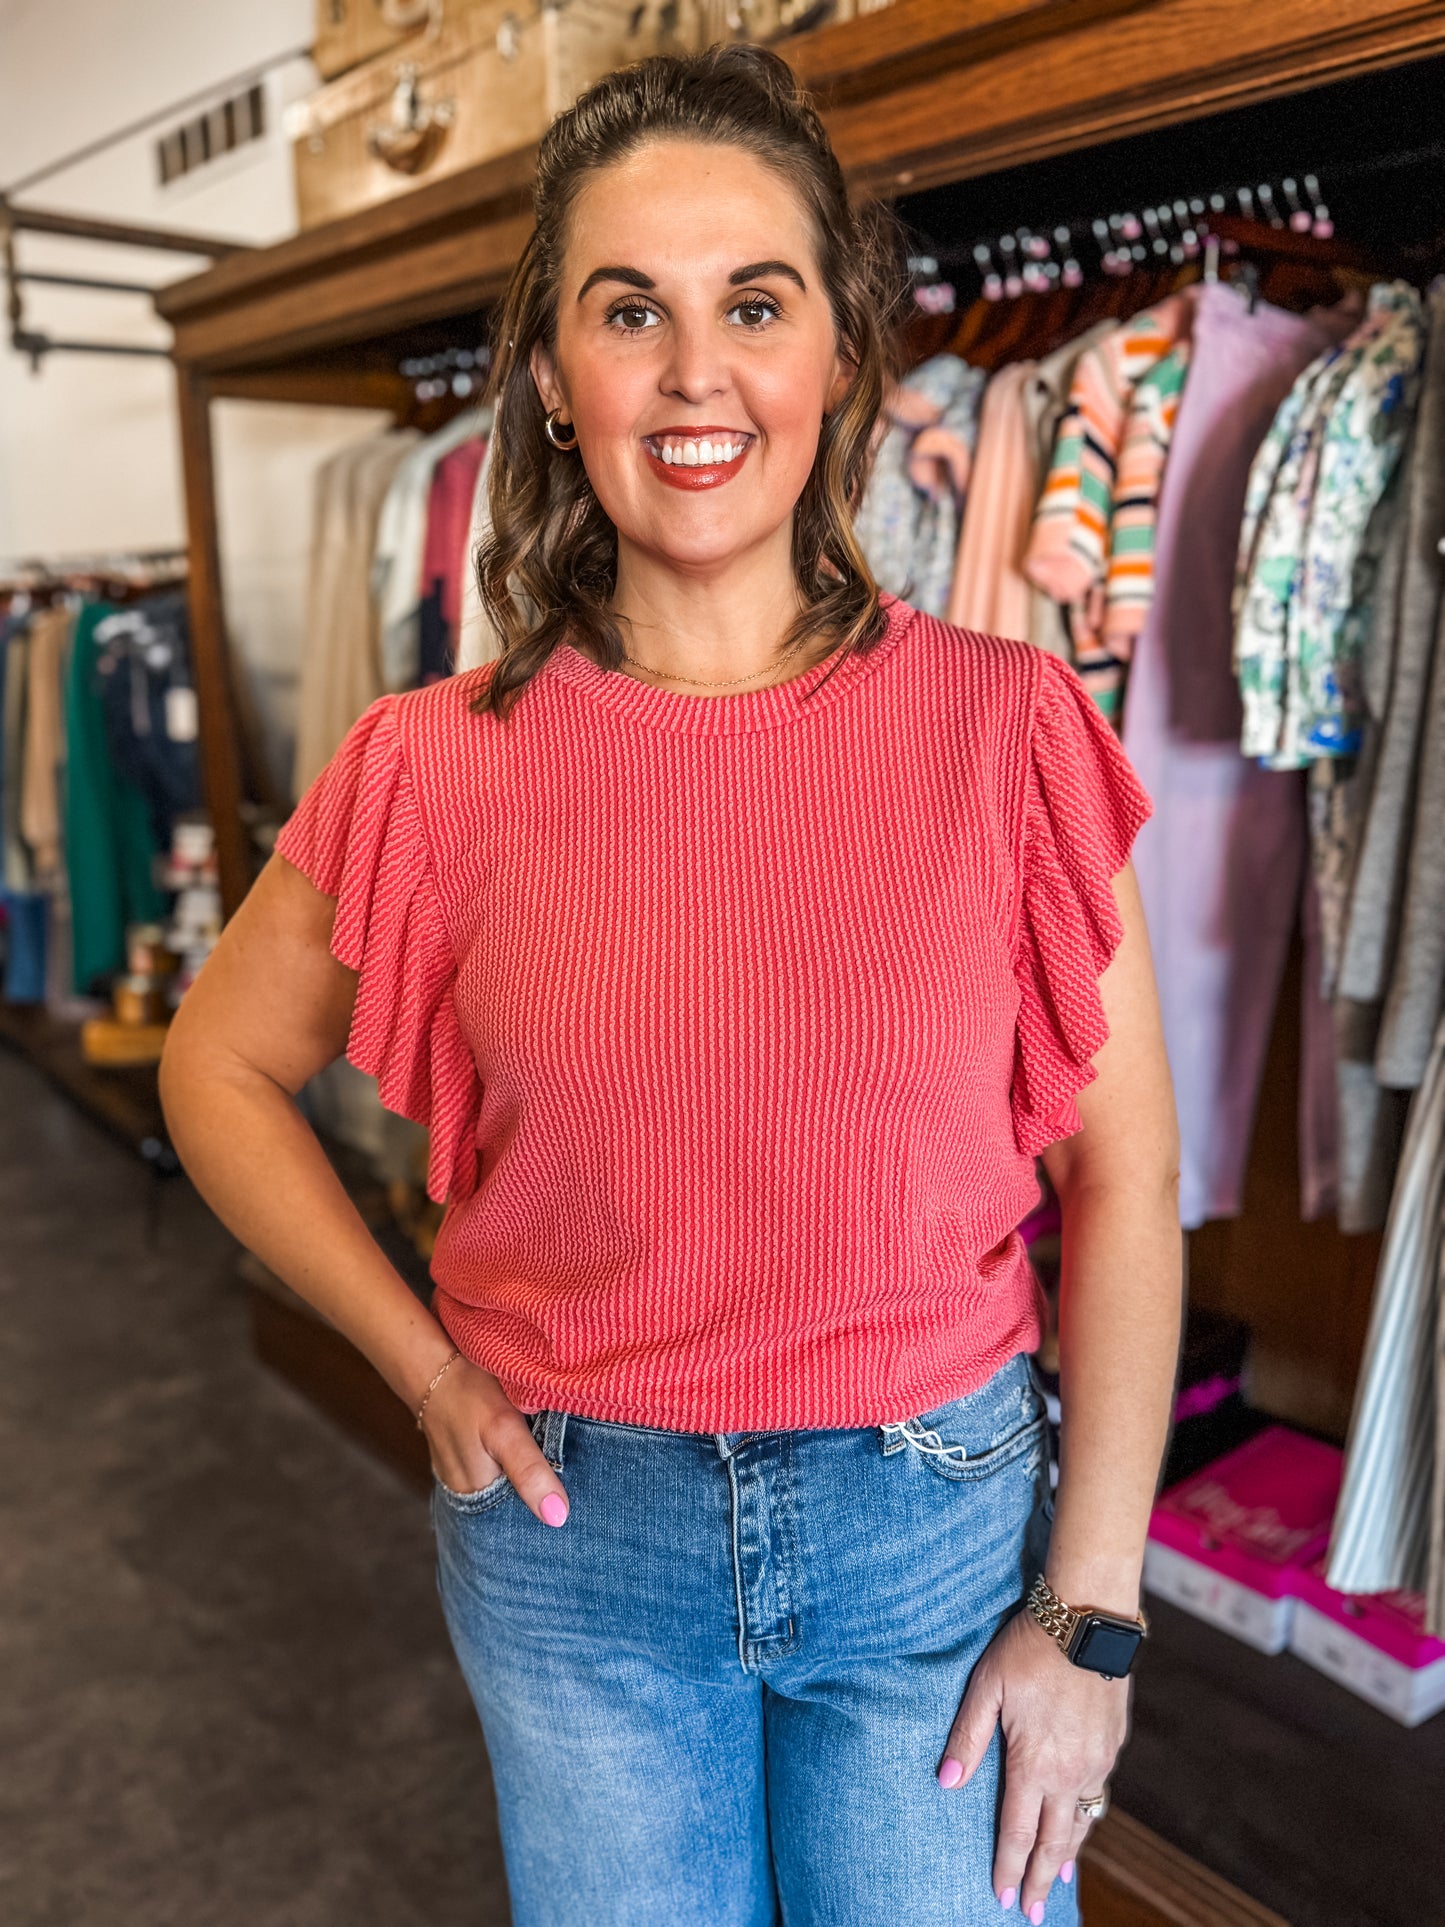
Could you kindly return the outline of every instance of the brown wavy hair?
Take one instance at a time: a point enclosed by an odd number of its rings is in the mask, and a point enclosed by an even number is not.
[[[576,453],[553,448],[529,364],[534,343],[555,344],[558,294],[570,213],[586,180],[652,140],[678,138],[737,147],[773,169],[798,193],[810,223],[840,355],[852,374],[846,395],[824,418],[814,466],[794,511],[792,559],[803,606],[785,638],[785,648],[831,634],[844,646],[837,660],[875,646],[887,627],[876,584],[854,534],[853,519],[871,463],[872,437],[891,380],[901,373],[897,325],[906,304],[905,229],[882,204],[851,207],[842,172],[815,106],[782,57],[758,45],[716,44],[699,53],[654,55],[605,76],[551,123],[539,146],[534,194],[535,224],[509,282],[498,321],[486,398],[494,405],[488,499],[491,525],[474,558],[481,599],[501,642],[501,652],[472,707],[506,716],[525,685],[565,638],[617,670],[625,647],[619,620],[609,606],[616,579],[617,537]]]

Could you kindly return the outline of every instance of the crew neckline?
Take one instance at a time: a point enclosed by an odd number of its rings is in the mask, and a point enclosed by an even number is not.
[[[792,678],[765,688],[722,696],[707,696],[671,690],[648,684],[623,672],[604,669],[571,642],[557,644],[541,674],[550,674],[633,721],[680,732],[703,735],[723,735],[771,728],[817,712],[835,701],[892,655],[918,612],[891,593],[882,590],[879,600],[887,615],[887,629],[876,645],[867,654],[850,654],[835,666],[833,653]],[[816,696],[808,695],[820,683]]]

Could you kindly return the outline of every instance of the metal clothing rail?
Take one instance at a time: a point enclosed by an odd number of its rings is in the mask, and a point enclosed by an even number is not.
[[[1078,286],[1097,275],[1123,276],[1151,263],[1181,265],[1204,254],[1213,221],[1237,211],[1239,218],[1321,240],[1333,237],[1334,228],[1315,173],[1302,171],[1273,181],[1243,185],[1033,228],[1026,225],[974,243],[938,247],[926,242],[908,261],[917,303],[932,312],[949,312],[956,281],[967,276],[986,300],[996,300]]]
[[[82,290],[155,296],[155,286],[96,276],[69,276],[20,268],[14,239],[21,230],[63,237],[220,260],[245,250],[245,244],[202,234],[94,219],[50,210],[18,207],[0,194],[0,249],[3,253],[10,346],[30,360],[33,371],[38,371],[46,355],[58,352],[170,359],[170,349],[157,346],[99,340],[63,340],[26,326],[22,288],[26,282],[65,286]]]
[[[1156,203],[1054,223],[1043,222],[963,243],[936,244],[920,233],[918,250],[908,261],[919,305],[946,313],[949,284],[965,280],[987,299],[999,299],[1078,284],[1096,274],[1123,275],[1150,263],[1179,265],[1202,254],[1212,232],[1238,219],[1289,232],[1304,239],[1330,240],[1335,230],[1317,173],[1298,168],[1295,172],[1185,196],[1161,197]],[[1435,141],[1328,165],[1327,176],[1333,188],[1445,159],[1445,142]]]
[[[160,564],[186,565],[189,551],[185,545],[169,545],[150,549],[126,548],[102,551],[84,551],[62,556],[45,556],[22,554],[0,557],[0,578],[11,578],[20,573],[29,573],[52,579],[97,573],[116,567],[152,568]]]

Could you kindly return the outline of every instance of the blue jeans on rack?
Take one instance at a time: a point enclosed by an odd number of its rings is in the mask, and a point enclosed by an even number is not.
[[[432,1485],[438,1590],[454,1649],[480,1717],[492,1767],[515,1927],[967,1927],[1006,1920],[991,1885],[1003,1765],[1000,1729],[966,1788],[942,1790],[935,1775],[971,1669],[1043,1565],[1052,1518],[1045,1394],[1031,1357],[1019,1352],[976,1391],[893,1426],[714,1434],[687,1433],[540,1411],[532,1431],[570,1495],[567,1523],[550,1529],[523,1504],[505,1475],[473,1494]],[[1049,1927],[1078,1927],[1077,1879],[1053,1884],[1044,1915]]]

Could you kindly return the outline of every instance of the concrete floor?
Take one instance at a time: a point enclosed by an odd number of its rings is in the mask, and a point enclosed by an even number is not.
[[[148,1172],[11,1052],[0,1049],[0,1922],[10,1927],[504,1927],[508,1917],[487,1754],[440,1616],[427,1504],[252,1358],[244,1297],[231,1275],[235,1246],[183,1177],[164,1183],[154,1244],[147,1239]]]
[[[427,1503],[252,1357],[246,1301],[233,1276],[234,1245],[183,1177],[163,1183],[152,1244],[149,1173],[11,1051],[0,1046],[0,1927],[506,1927],[508,1913],[486,1749],[440,1617]],[[1266,1658],[1154,1599],[1148,1661],[1139,1669],[1132,1732],[1112,1781],[1118,1806],[1301,1927],[1381,1927],[1442,1918],[1435,1845],[1445,1794],[1445,1715],[1409,1733],[1287,1654]]]

